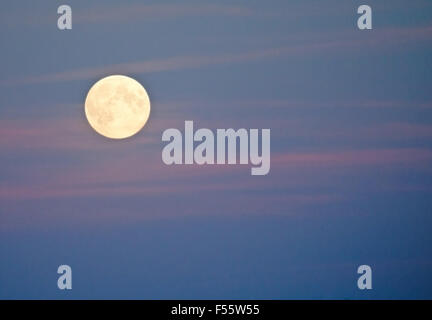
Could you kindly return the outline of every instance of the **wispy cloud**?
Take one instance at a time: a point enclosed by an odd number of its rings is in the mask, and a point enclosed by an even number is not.
[[[34,84],[89,79],[106,75],[121,73],[122,74],[132,74],[149,73],[171,71],[186,69],[191,69],[214,65],[253,61],[271,57],[275,57],[283,55],[299,53],[312,48],[321,49],[335,45],[331,43],[322,43],[313,45],[278,48],[274,48],[238,54],[230,54],[214,56],[188,56],[151,60],[141,62],[125,63],[93,68],[82,68],[74,70],[44,75],[26,77],[1,81],[0,85]]]
[[[432,150],[416,148],[395,149],[344,150],[307,153],[279,153],[272,156],[272,170],[271,175],[258,180],[250,177],[244,166],[164,166],[158,157],[147,158],[145,162],[135,155],[127,155],[100,159],[100,161],[82,164],[78,167],[65,167],[60,171],[44,168],[44,174],[40,175],[43,180],[35,181],[34,185],[26,183],[26,185],[12,184],[0,186],[0,198],[8,199],[56,198],[106,196],[131,196],[138,195],[145,196],[171,194],[192,194],[196,192],[213,191],[225,192],[230,190],[242,193],[253,190],[262,191],[278,188],[286,190],[290,183],[277,177],[302,168],[317,169],[322,168],[351,169],[363,167],[391,167],[427,168],[432,161]],[[330,181],[322,176],[315,173],[306,184],[312,186],[318,182],[322,186],[331,186]],[[292,181],[293,187],[300,187],[295,179]],[[303,181],[305,176],[301,174]]]
[[[120,5],[104,5],[94,6],[83,9],[78,6],[73,6],[73,20],[75,24],[90,24],[107,22],[111,24],[114,23],[125,23],[135,21],[151,21],[168,19],[197,17],[201,18],[206,16],[235,17],[253,16],[254,11],[250,8],[246,6],[236,5],[210,4],[201,3],[195,4],[178,4],[174,3],[168,4],[130,4],[124,3]],[[48,24],[52,24],[53,20],[56,16],[47,12],[47,9],[43,12],[28,9],[17,12],[4,12],[0,15],[1,19],[1,23],[10,26],[32,25],[34,26]]]
[[[65,118],[55,119],[41,119],[36,122],[28,120],[16,120],[12,121],[0,120],[0,147],[4,150],[13,150],[17,151],[34,150],[48,150],[65,151],[94,150],[96,147],[98,150],[111,149],[113,145],[104,140],[95,133],[86,122],[83,115],[82,119]],[[154,135],[139,135],[130,141],[136,143],[140,143],[150,144],[156,141]]]
[[[432,34],[432,26],[409,28],[392,28],[380,30],[366,38],[318,41],[310,43],[305,43],[287,46],[283,46],[240,53],[229,54],[223,54],[211,56],[197,55],[172,57],[170,58],[149,60],[140,62],[123,63],[98,67],[79,68],[78,69],[43,75],[27,76],[0,81],[0,85],[4,86],[17,85],[36,84],[91,79],[113,74],[137,74],[161,72],[173,71],[187,69],[193,69],[210,66],[225,64],[244,63],[281,57],[298,56],[302,56],[308,54],[321,55],[323,51],[336,50],[339,52],[344,49],[350,49],[362,47],[365,45],[371,45],[375,49],[385,46],[404,43],[421,39],[425,39],[430,40],[430,34]]]
[[[285,166],[306,167],[337,167],[374,166],[387,166],[398,165],[411,167],[421,165],[427,165],[431,163],[432,159],[432,150],[420,148],[401,148],[397,149],[377,149],[355,150],[351,150],[331,152],[303,153],[289,153],[276,155],[272,160],[272,164],[276,164]]]
[[[240,6],[216,4],[196,4],[192,5],[178,4],[159,4],[153,5],[132,4],[109,7],[105,6],[77,13],[77,22],[96,23],[107,21],[111,23],[128,21],[133,20],[139,20],[158,19],[182,17],[190,17],[195,16],[199,17],[208,16],[252,16],[253,10],[245,6]]]

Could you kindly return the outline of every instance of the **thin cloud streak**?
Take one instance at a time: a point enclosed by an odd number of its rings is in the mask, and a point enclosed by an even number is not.
[[[64,118],[62,119],[55,119],[39,120],[35,125],[35,121],[21,121],[17,120],[13,121],[0,120],[0,147],[4,150],[22,151],[35,149],[40,150],[72,151],[83,150],[105,150],[113,149],[113,144],[109,143],[108,139],[102,138],[97,135],[83,119]],[[139,134],[131,140],[127,140],[130,146],[131,142],[142,144],[153,144],[160,141],[153,135],[147,135]]]
[[[319,168],[332,168],[336,169],[385,166],[391,168],[395,166],[412,167],[422,170],[429,167],[432,162],[432,149],[409,148],[405,149],[388,149],[342,150],[330,152],[302,153],[284,153],[274,154],[271,159],[272,167],[270,175],[257,180],[249,176],[245,166],[222,165],[218,166],[164,166],[159,158],[144,163],[135,156],[127,156],[78,167],[66,168],[59,173],[54,172],[41,182],[36,181],[34,186],[8,185],[0,186],[0,198],[21,200],[37,198],[58,198],[100,196],[131,196],[136,195],[149,196],[184,193],[189,194],[204,191],[224,191],[270,190],[276,186],[287,187],[285,179],[274,181],[274,174],[280,175],[293,170],[304,168],[314,169]],[[318,176],[309,181],[313,184],[318,180],[324,185],[330,182]],[[174,184],[166,184],[165,177],[175,178],[180,183]],[[220,176],[231,177],[232,181],[228,183],[219,183]],[[137,169],[144,168],[141,172]]]
[[[223,5],[213,4],[198,4],[192,5],[168,4],[146,5],[139,4],[116,7],[104,7],[77,13],[76,21],[80,22],[93,23],[107,22],[111,23],[135,20],[141,20],[186,17],[194,16],[198,17],[209,16],[249,16],[253,14],[253,9],[242,6]]]
[[[140,4],[123,4],[119,6],[97,6],[83,10],[78,8],[74,10],[73,20],[75,24],[98,24],[106,22],[111,24],[114,23],[125,23],[135,21],[142,21],[197,17],[202,18],[203,16],[238,17],[245,17],[255,14],[252,9],[244,6],[240,6],[216,4],[196,4],[192,5],[168,4],[156,4],[152,5]],[[13,26],[30,25],[35,26],[47,24],[51,24],[53,19],[53,15],[48,15],[44,13],[31,11],[31,12],[10,13],[1,15],[1,23],[9,27]]]
[[[357,48],[369,45],[375,48],[397,44],[402,44],[408,41],[430,40],[430,36],[432,33],[432,25],[427,27],[411,28],[391,28],[378,31],[368,38],[362,38],[351,40],[347,39],[343,40],[330,40],[322,42],[300,44],[289,46],[284,46],[235,54],[229,54],[210,56],[185,56],[151,60],[140,62],[124,63],[100,67],[90,68],[84,68],[56,73],[36,76],[30,76],[0,81],[1,86],[36,84],[90,79],[117,73],[126,74],[137,74],[161,72],[173,71],[187,69],[193,69],[210,66],[225,64],[254,62],[259,60],[291,56],[302,56],[306,54],[317,54],[322,55],[322,52],[336,49],[340,54],[342,49],[350,49]]]
[[[152,60],[141,62],[119,64],[95,68],[86,68],[52,74],[8,80],[0,82],[1,85],[37,84],[44,83],[89,79],[106,75],[120,73],[134,74],[173,71],[185,69],[191,69],[214,65],[226,64],[240,62],[248,62],[270,57],[275,57],[292,53],[300,53],[312,48],[316,50],[334,45],[330,43],[307,46],[297,46],[281,48],[277,48],[240,54],[231,54],[219,56],[186,56]]]
[[[287,153],[277,155],[272,158],[272,165],[277,165],[301,167],[342,167],[369,166],[383,166],[395,165],[408,166],[429,165],[432,161],[432,150],[417,148],[401,148],[399,149],[377,149],[355,150],[314,153],[295,153],[291,154]]]

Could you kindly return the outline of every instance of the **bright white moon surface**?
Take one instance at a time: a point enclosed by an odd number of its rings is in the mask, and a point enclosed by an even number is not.
[[[147,93],[143,86],[135,80],[129,77],[121,75],[113,75],[101,79],[92,86],[87,95],[85,102],[85,113],[88,121],[93,129],[100,134],[111,139],[122,139],[130,137],[134,135],[142,129],[148,120],[150,113],[150,101]]]

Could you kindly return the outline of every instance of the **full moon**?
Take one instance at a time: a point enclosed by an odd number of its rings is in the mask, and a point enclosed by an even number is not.
[[[150,112],[150,101],[147,93],[143,86],[135,80],[129,77],[121,75],[113,75],[101,79],[90,88],[85,101],[85,113],[88,121],[93,129],[100,134],[108,138],[115,139],[122,139],[130,137],[134,135],[142,129],[148,120]]]

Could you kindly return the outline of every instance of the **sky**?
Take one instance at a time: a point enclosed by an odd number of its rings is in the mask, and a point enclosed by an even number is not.
[[[2,1],[0,17],[0,299],[432,299],[432,2],[427,0],[399,1],[367,1],[373,11],[373,30],[357,29],[357,9],[364,1],[311,0],[187,1],[21,1]],[[193,120],[195,128],[271,128],[271,169],[267,176],[250,176],[250,165],[188,165],[166,166],[161,160],[163,130],[170,128],[184,129],[185,120]],[[84,115],[84,100],[89,89],[100,77],[118,73],[137,79],[148,91],[152,108],[148,123],[134,138],[118,141],[109,140],[92,131]],[[73,30],[60,31],[57,27],[57,7],[66,3],[72,7]],[[62,291],[57,288],[57,267],[64,264],[72,266],[73,289]],[[365,264],[372,267],[373,290],[357,289],[357,266]]]

